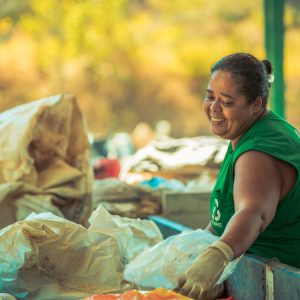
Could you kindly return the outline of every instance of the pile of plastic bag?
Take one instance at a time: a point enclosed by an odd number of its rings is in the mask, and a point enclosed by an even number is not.
[[[93,294],[101,294],[120,291],[129,286],[123,282],[123,273],[125,263],[131,260],[137,255],[162,240],[161,234],[157,226],[151,220],[131,220],[123,219],[117,216],[112,216],[103,208],[99,206],[90,219],[91,226],[87,229],[80,225],[49,213],[37,214],[32,214],[25,220],[17,222],[0,230],[0,291],[11,294],[19,299],[36,299],[40,300],[57,299],[63,300],[76,299],[82,299]]]

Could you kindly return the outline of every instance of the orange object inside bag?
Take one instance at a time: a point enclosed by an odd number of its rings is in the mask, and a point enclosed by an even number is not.
[[[191,298],[182,295],[170,290],[167,290],[162,288],[158,288],[154,290],[147,292],[141,292],[137,290],[130,290],[122,294],[110,294],[94,295],[85,299],[86,300],[191,300]]]

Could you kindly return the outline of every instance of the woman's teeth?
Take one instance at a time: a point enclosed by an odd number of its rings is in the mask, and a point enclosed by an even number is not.
[[[224,120],[225,119],[211,117],[211,120],[214,122],[220,122]]]

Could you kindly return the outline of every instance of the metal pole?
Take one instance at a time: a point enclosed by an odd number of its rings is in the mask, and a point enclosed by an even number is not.
[[[284,57],[284,0],[264,0],[264,14],[265,36],[265,47],[267,58],[271,61],[273,68],[274,77],[274,81],[271,85],[270,102],[271,109],[278,114],[284,117],[285,109],[284,88],[285,90],[284,79],[283,67]]]

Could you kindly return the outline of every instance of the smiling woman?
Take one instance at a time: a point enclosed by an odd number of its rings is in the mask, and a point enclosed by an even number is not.
[[[234,148],[242,135],[256,120],[267,112],[266,107],[269,88],[269,82],[267,79],[271,74],[272,69],[269,61],[260,62],[253,57],[242,54],[236,54],[236,55],[223,60],[214,65],[212,69],[212,74],[208,85],[207,92],[204,103],[204,110],[207,115],[211,125],[212,132],[226,139],[232,140]],[[246,57],[249,61],[246,68],[241,68],[244,62]],[[249,85],[249,80],[254,85]],[[252,60],[253,66],[249,65]]]
[[[203,107],[208,119],[213,133],[230,141],[223,163],[210,199],[210,222],[207,228],[211,233],[221,238],[199,256],[192,265],[183,275],[178,284],[181,293],[197,299],[213,299],[212,294],[216,292],[215,284],[221,275],[225,267],[230,261],[246,252],[269,258],[275,258],[281,262],[295,267],[300,268],[300,258],[298,254],[300,246],[300,179],[300,141],[299,134],[294,127],[271,111],[267,110],[267,103],[270,85],[272,78],[272,67],[270,62],[266,60],[261,61],[249,54],[243,53],[236,53],[223,58],[212,67],[211,74]]]

